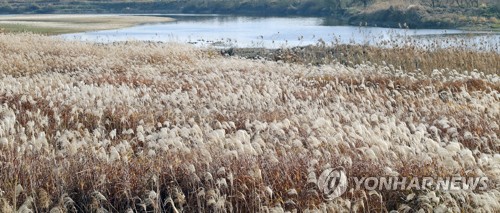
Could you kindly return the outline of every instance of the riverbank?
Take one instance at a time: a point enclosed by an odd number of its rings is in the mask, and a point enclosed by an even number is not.
[[[348,45],[340,44],[330,46],[312,45],[299,47],[272,49],[258,48],[237,48],[225,49],[220,51],[223,56],[230,57],[236,56],[241,58],[252,59],[263,59],[268,61],[272,61],[305,65],[321,66],[326,64],[339,63],[351,67],[355,67],[367,63],[377,66],[385,66],[387,63],[396,68],[411,72],[415,71],[421,74],[431,75],[436,70],[447,70],[446,72],[454,71],[477,70],[489,74],[496,74],[500,73],[500,53],[491,51],[485,52],[470,50],[466,46],[449,48],[440,48],[438,44],[431,44],[427,46],[428,50],[421,48],[398,47],[390,48],[383,48],[374,46],[358,45]],[[500,87],[497,86],[496,89],[500,91]]]
[[[180,13],[207,14],[223,14],[253,16],[309,16],[322,17],[341,20],[351,25],[362,25],[400,28],[407,27],[412,29],[423,28],[455,28],[477,30],[500,31],[500,6],[493,3],[469,6],[444,3],[433,6],[426,2],[382,1],[372,1],[365,6],[355,2],[335,4],[334,1],[325,0],[317,1],[300,1],[296,2],[282,1],[205,1],[201,2],[193,0],[181,1],[137,1],[70,1],[58,2],[34,1],[30,3],[26,2],[7,1],[0,4],[0,14],[23,14],[27,13],[38,14],[48,13],[53,14],[157,14]]]
[[[102,30],[116,29],[149,23],[160,23],[173,21],[174,19],[166,17],[146,16],[116,15],[84,15],[40,14],[35,15],[24,15],[4,16],[0,16],[0,30],[4,32],[30,32],[49,35],[83,32],[89,31]]]
[[[347,20],[349,24],[354,25],[373,26],[397,28],[407,28],[411,29],[430,28],[448,28],[468,30],[493,31],[500,31],[500,18],[498,13],[489,8],[463,8],[441,7],[435,8],[418,5],[389,5],[373,5],[367,8],[358,8],[350,11]]]

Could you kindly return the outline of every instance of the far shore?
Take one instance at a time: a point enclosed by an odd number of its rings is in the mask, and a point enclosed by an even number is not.
[[[53,14],[49,15],[43,14],[38,15],[24,15],[0,16],[0,32],[30,32],[40,34],[53,35],[69,33],[74,33],[90,31],[116,29],[151,23],[163,23],[175,20],[167,17],[147,16],[123,15],[75,15]]]

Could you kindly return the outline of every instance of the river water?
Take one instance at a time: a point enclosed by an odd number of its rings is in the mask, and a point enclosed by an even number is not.
[[[255,17],[212,15],[166,14],[165,16],[176,18],[174,22],[155,24],[149,24],[114,30],[108,30],[62,35],[64,39],[98,42],[111,42],[137,40],[146,41],[176,42],[193,44],[199,46],[210,46],[223,48],[236,47],[273,48],[322,44],[363,44],[383,46],[417,45],[430,48],[454,46],[499,52],[500,34],[496,33],[464,31],[460,30],[430,29],[406,29],[404,25],[397,29],[376,27],[354,26],[331,25],[331,21],[322,18],[300,17]]]

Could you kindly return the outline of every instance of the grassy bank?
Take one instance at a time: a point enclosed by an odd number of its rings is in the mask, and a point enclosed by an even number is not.
[[[176,44],[132,42],[109,44],[96,44],[64,41],[33,34],[0,34],[0,158],[0,212],[34,211],[39,212],[163,212],[174,211],[199,212],[254,212],[308,210],[339,212],[377,212],[389,210],[407,211],[412,210],[430,211],[438,209],[456,212],[486,211],[495,212],[500,209],[499,124],[499,73],[468,70],[476,67],[464,67],[452,72],[437,70],[431,73],[421,73],[392,66],[361,63],[350,67],[337,62],[314,66],[305,64],[223,57],[212,52]],[[432,189],[418,190],[353,189],[332,201],[326,201],[318,187],[318,176],[324,169],[343,167],[348,177],[390,176],[407,177],[446,177],[451,176],[488,177],[488,188],[480,191],[464,190],[452,191]],[[483,59],[469,58],[471,62],[479,62]],[[349,188],[356,184],[350,180]]]
[[[172,21],[173,19],[164,17],[119,15],[17,15],[13,16],[0,16],[0,30],[6,32],[31,32],[51,35],[56,34],[82,32],[86,31],[103,30],[123,28],[146,23],[159,23]]]
[[[384,48],[376,46],[353,45],[337,44],[330,46],[313,45],[302,47],[285,48],[275,49],[249,48],[237,48],[222,50],[222,55],[237,56],[244,58],[255,59],[262,58],[267,60],[308,65],[321,65],[333,63],[340,63],[344,65],[354,67],[368,62],[376,66],[384,66],[389,65],[402,70],[416,72],[429,75],[435,70],[446,70],[449,72],[469,70],[479,70],[485,73],[492,74],[496,74],[500,73],[500,53],[493,51],[483,51],[471,50],[464,42],[464,47],[446,48],[440,48],[438,43],[430,44],[423,48],[415,48],[411,46],[417,46],[416,42],[412,44],[407,42],[406,47]],[[460,43],[462,39],[450,38],[450,42]]]
[[[460,7],[433,7],[417,4],[412,4],[408,3],[402,4],[391,4],[377,3],[365,8],[356,8],[350,11],[348,22],[353,25],[361,25],[386,27],[415,29],[420,28],[456,28],[468,30],[500,31],[500,12],[488,7],[472,7],[468,8]]]

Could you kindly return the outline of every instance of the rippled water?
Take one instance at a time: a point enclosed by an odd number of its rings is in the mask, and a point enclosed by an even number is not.
[[[288,17],[284,18],[270,17],[254,17],[207,15],[179,15],[171,14],[166,16],[176,18],[175,22],[156,24],[148,24],[115,30],[109,30],[61,35],[67,39],[71,39],[101,42],[108,42],[136,40],[189,43],[201,46],[230,47],[253,47],[276,48],[287,46],[299,46],[322,43],[329,44],[347,43],[376,45],[381,46],[405,45],[409,43],[425,46],[459,46],[498,51],[500,40],[500,34],[469,32],[458,30],[428,29],[402,29],[356,26],[328,26],[326,20],[321,18]]]

